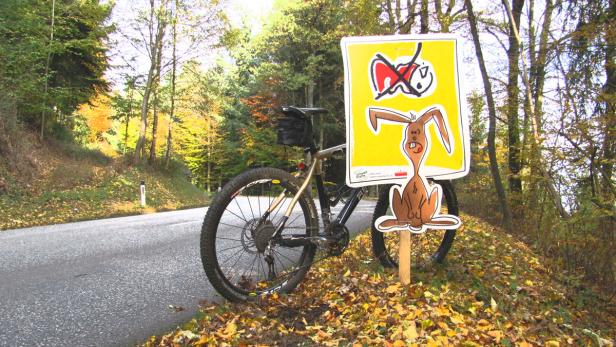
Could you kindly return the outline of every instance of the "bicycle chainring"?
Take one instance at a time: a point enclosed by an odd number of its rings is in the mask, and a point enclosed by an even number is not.
[[[337,223],[331,223],[328,229],[329,233],[335,241],[330,243],[328,247],[328,254],[332,256],[336,256],[341,255],[348,246],[350,241],[350,234],[348,229],[345,225]]]

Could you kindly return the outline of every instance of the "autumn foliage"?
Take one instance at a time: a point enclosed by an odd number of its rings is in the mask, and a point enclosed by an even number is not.
[[[364,233],[352,241],[349,249],[342,255],[316,264],[296,291],[288,295],[270,295],[257,303],[241,304],[202,302],[201,312],[189,323],[170,334],[149,339],[145,346],[182,346],[312,345],[335,346],[473,346],[499,345],[512,346],[610,345],[610,337],[616,333],[616,314],[594,310],[594,305],[615,305],[592,296],[586,297],[566,285],[570,279],[563,275],[551,276],[546,262],[525,245],[502,231],[474,217],[463,215],[465,226],[460,232],[444,266],[413,270],[413,285],[406,287],[399,284],[396,271],[384,270],[372,256],[369,235]]]
[[[88,138],[89,142],[96,142],[102,139],[102,135],[111,129],[112,125],[112,121],[110,117],[112,111],[110,103],[110,99],[107,95],[99,94],[90,101],[79,106],[76,112],[78,114],[85,118],[89,131]]]

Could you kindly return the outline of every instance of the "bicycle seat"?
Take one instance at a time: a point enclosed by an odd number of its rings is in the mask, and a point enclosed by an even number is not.
[[[328,113],[328,110],[327,110],[323,108],[303,108],[292,106],[283,106],[282,108],[282,112],[286,114],[295,114],[299,113],[306,116],[310,115],[314,115]]]

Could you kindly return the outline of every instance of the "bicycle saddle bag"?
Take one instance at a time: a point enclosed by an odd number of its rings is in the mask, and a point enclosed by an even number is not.
[[[293,107],[283,107],[282,110],[283,116],[278,119],[277,136],[277,143],[282,145],[304,147],[310,147],[312,140],[312,125],[308,116],[301,111]]]

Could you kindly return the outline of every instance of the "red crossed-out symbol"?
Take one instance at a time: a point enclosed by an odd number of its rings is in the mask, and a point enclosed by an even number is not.
[[[413,95],[419,97],[430,87],[432,80],[429,80],[429,84],[422,86],[413,86],[411,83],[411,76],[416,73],[420,73],[422,78],[425,78],[428,73],[428,66],[420,67],[416,62],[422,48],[422,43],[419,41],[415,54],[409,62],[395,66],[390,62],[381,54],[376,54],[376,57],[372,60],[370,70],[373,88],[377,93],[375,101],[388,94],[393,94],[399,90],[406,94]]]

